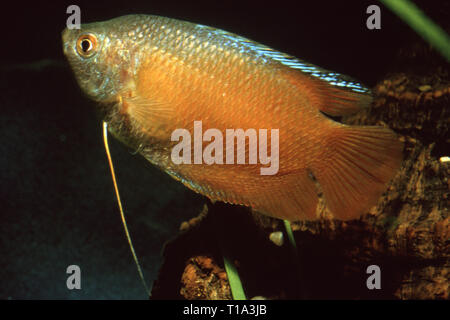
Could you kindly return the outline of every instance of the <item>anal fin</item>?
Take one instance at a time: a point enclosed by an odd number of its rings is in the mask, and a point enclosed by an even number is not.
[[[251,199],[253,208],[257,211],[277,218],[291,221],[306,220],[314,220],[318,219],[317,212],[318,196],[316,187],[313,180],[309,176],[307,170],[302,170],[288,175],[277,177],[273,182],[264,184],[264,186],[270,185],[270,190],[263,191],[255,198]]]

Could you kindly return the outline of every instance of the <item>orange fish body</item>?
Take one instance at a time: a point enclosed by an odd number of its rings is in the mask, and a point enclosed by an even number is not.
[[[83,25],[80,30],[65,30],[63,34],[64,50],[80,85],[87,94],[103,106],[105,120],[116,137],[137,150],[150,161],[190,188],[214,200],[249,206],[258,211],[276,217],[291,220],[311,220],[317,218],[318,193],[322,192],[329,208],[336,218],[346,220],[358,217],[374,204],[400,164],[402,146],[393,132],[386,128],[348,126],[333,121],[320,112],[335,116],[349,114],[370,103],[370,93],[360,84],[341,75],[327,71],[233,34],[217,29],[157,16],[131,15],[104,22]],[[177,143],[171,138],[174,131],[182,127],[193,134],[195,121],[201,121],[203,133],[212,128],[224,133],[229,129],[267,129],[267,153],[271,152],[271,130],[278,129],[278,169],[274,175],[262,175],[260,169],[268,165],[255,163],[249,164],[250,137],[245,141],[246,164],[237,164],[238,147],[234,148],[234,164],[226,163],[226,149],[219,157],[222,163],[175,164],[170,154]],[[202,150],[206,149],[210,141],[201,141]],[[192,142],[191,154],[194,159],[196,151]]]

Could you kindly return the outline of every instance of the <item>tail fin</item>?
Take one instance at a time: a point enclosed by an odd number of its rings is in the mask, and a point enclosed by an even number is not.
[[[343,220],[355,219],[365,212],[374,205],[385,188],[386,183],[391,179],[402,161],[402,144],[391,130],[380,127],[350,127],[341,125],[335,129],[328,145],[329,156],[314,165],[313,172],[322,188],[327,205],[336,218]]]

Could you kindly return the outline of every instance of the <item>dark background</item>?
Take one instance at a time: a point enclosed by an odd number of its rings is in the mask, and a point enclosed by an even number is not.
[[[167,1],[128,1],[81,1],[9,2],[1,7],[0,93],[0,218],[0,299],[146,299],[145,293],[141,284],[125,238],[118,211],[102,142],[101,123],[96,117],[93,104],[82,95],[62,54],[60,36],[67,19],[66,8],[71,4],[80,5],[82,23],[104,20],[126,14],[143,13],[167,16],[213,26],[239,34],[328,69],[350,75],[372,86],[387,73],[396,71],[408,52],[410,44],[422,40],[377,1]],[[149,283],[157,277],[163,243],[176,235],[180,223],[196,215],[204,200],[131,153],[124,147],[111,139],[111,146],[122,197],[131,233]],[[435,21],[449,21],[449,5],[447,1],[417,1]],[[80,265],[82,272],[82,290],[69,291],[66,287],[66,267],[72,264]],[[382,12],[381,30],[367,30],[366,25],[366,7],[371,4],[379,4]]]

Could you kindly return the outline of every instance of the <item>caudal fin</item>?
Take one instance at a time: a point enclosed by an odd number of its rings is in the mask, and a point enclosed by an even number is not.
[[[380,127],[351,127],[342,125],[336,128],[329,140],[328,151],[323,159],[314,165],[313,171],[322,189],[328,207],[335,217],[342,220],[348,220],[357,218],[375,204],[377,200],[385,189],[387,184],[399,167],[402,160],[402,144],[391,130]]]

